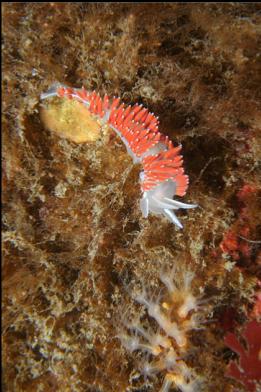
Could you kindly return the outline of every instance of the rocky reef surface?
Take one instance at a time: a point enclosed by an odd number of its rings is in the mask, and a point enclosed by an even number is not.
[[[257,321],[260,316],[261,212],[260,169],[261,147],[260,87],[261,83],[260,52],[260,5],[256,3],[207,3],[203,4],[159,3],[3,3],[3,63],[2,94],[3,158],[2,169],[3,321],[3,387],[6,392],[30,391],[117,392],[160,391],[165,375],[161,370],[152,377],[145,377],[140,370],[141,354],[138,350],[128,351],[116,335],[119,311],[128,320],[138,315],[143,328],[157,328],[142,304],[132,299],[145,288],[160,293],[162,286],[159,273],[175,267],[193,272],[193,292],[204,297],[206,303],[203,329],[188,331],[184,361],[202,380],[202,392],[258,391],[260,362],[255,349],[249,360],[257,373],[241,366],[239,375],[234,368],[245,355],[235,349],[235,341],[253,326],[252,335],[258,332]],[[151,215],[145,220],[140,213],[139,165],[134,165],[119,137],[110,129],[99,134],[97,128],[85,138],[82,114],[71,108],[69,126],[66,132],[58,124],[62,109],[57,102],[57,129],[45,125],[39,96],[54,82],[98,91],[102,96],[105,92],[110,96],[119,95],[126,104],[142,103],[160,118],[160,131],[178,143],[182,143],[185,169],[190,178],[189,192],[181,201],[199,204],[198,209],[177,212],[185,228],[180,231],[163,217]],[[242,345],[248,350],[247,337]],[[67,136],[73,128],[74,138]]]

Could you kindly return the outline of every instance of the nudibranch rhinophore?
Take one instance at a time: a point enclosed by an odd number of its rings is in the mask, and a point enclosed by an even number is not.
[[[55,84],[45,93],[41,94],[41,99],[45,99],[56,96],[62,98],[73,99],[82,103],[91,116],[98,119],[103,124],[108,124],[119,136],[125,145],[129,154],[133,159],[134,163],[140,163],[143,169],[140,174],[141,189],[143,193],[140,203],[141,210],[144,217],[147,217],[150,212],[157,214],[162,214],[179,228],[183,227],[173,210],[194,208],[198,205],[192,204],[187,204],[172,199],[175,195],[180,196],[184,196],[187,190],[189,181],[188,176],[184,174],[182,154],[180,154],[181,146],[175,147],[168,137],[160,133],[158,128],[159,124],[158,118],[141,105],[128,106],[121,102],[119,97],[110,99],[107,94],[102,98],[95,91],[89,92],[83,88],[81,89],[68,87],[61,84]]]

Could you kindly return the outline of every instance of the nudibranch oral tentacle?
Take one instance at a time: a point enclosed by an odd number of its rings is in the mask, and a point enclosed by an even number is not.
[[[120,97],[111,99],[106,94],[103,98],[94,91],[89,93],[86,89],[71,88],[58,83],[52,86],[46,93],[41,94],[41,99],[47,99],[56,96],[61,98],[74,99],[82,103],[93,117],[98,119],[103,124],[108,124],[119,136],[125,145],[129,154],[135,163],[140,163],[143,169],[140,175],[141,190],[143,194],[140,205],[143,216],[147,217],[150,212],[157,214],[162,214],[179,228],[183,227],[172,210],[196,208],[196,204],[186,204],[173,199],[174,195],[181,196],[185,196],[189,182],[188,176],[184,174],[183,163],[183,158],[180,152],[182,146],[174,147],[171,141],[164,135],[159,132],[159,121],[157,117],[141,105],[128,106],[121,102]]]

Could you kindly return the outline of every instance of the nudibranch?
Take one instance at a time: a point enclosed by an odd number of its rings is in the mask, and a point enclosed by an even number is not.
[[[140,163],[143,169],[140,174],[141,189],[143,193],[140,203],[141,210],[144,217],[147,217],[150,212],[157,214],[162,214],[179,228],[183,227],[173,210],[194,208],[198,206],[194,204],[186,204],[173,199],[174,195],[181,196],[185,196],[189,182],[188,176],[184,174],[182,154],[180,154],[181,146],[175,147],[168,137],[159,132],[159,122],[157,117],[147,109],[141,105],[128,106],[121,102],[120,98],[114,98],[110,99],[107,94],[102,98],[95,91],[89,92],[85,89],[71,88],[61,84],[55,84],[45,93],[41,94],[41,99],[45,99],[56,96],[62,98],[73,99],[82,103],[88,112],[93,118],[98,120],[103,124],[108,124],[119,136],[125,145],[129,154],[133,159],[134,163]]]

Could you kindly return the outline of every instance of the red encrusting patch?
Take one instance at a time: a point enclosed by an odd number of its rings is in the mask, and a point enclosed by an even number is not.
[[[189,183],[188,176],[184,174],[184,170],[182,166],[183,162],[182,156],[179,153],[182,146],[174,147],[171,141],[169,141],[168,137],[160,133],[158,129],[159,122],[155,115],[141,105],[128,106],[120,102],[120,98],[113,98],[111,102],[109,98],[106,94],[103,99],[94,91],[90,93],[83,88],[82,90],[64,87],[59,87],[57,91],[58,96],[70,99],[77,99],[81,102],[89,102],[88,110],[92,114],[103,118],[107,110],[111,112],[108,119],[108,124],[116,128],[121,134],[134,154],[139,158],[146,152],[157,145],[158,143],[165,144],[168,149],[157,154],[144,157],[141,162],[144,170],[144,180],[141,187],[143,191],[148,191],[152,189],[160,183],[167,180],[172,180],[176,182],[176,195],[181,196],[185,195]]]
[[[232,360],[229,364],[226,375],[235,379],[239,381],[244,384],[247,390],[253,392],[257,391],[256,381],[259,381],[261,378],[261,362],[259,356],[260,356],[261,336],[261,324],[256,320],[252,320],[246,324],[242,336],[247,344],[247,348],[244,347],[234,333],[227,333],[224,339],[225,344],[232,350],[237,353],[240,357],[239,364]]]

